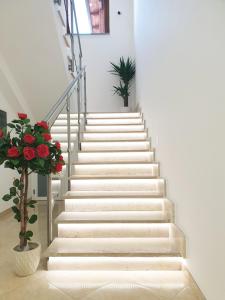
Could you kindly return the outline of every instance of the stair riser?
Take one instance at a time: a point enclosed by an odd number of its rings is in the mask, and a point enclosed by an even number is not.
[[[135,118],[133,119],[87,119],[87,125],[132,125],[143,124],[143,119],[141,118]]]
[[[83,133],[83,140],[86,141],[98,141],[102,140],[103,141],[107,140],[111,141],[116,140],[116,141],[120,140],[122,141],[135,140],[139,141],[140,140],[146,140],[148,136],[146,132],[141,132],[139,133]]]
[[[100,180],[85,180],[71,180],[71,191],[100,191],[111,192],[116,191],[117,193],[120,191],[124,193],[127,192],[147,192],[152,194],[150,195],[155,195],[160,196],[164,195],[165,188],[165,184],[163,179],[114,179],[110,180],[106,179]]]
[[[112,177],[131,176],[136,177],[141,176],[158,177],[159,175],[159,168],[158,164],[146,165],[139,165],[132,164],[128,165],[79,165],[73,166],[73,174],[79,176],[103,176]]]
[[[66,134],[67,132],[67,127],[65,126],[53,126],[51,129],[51,133],[53,134],[62,133]],[[75,127],[71,127],[70,129],[71,133],[76,133],[78,132],[78,128],[77,126]]]
[[[155,199],[118,199],[114,198],[116,199],[65,199],[65,209],[67,212],[72,211],[72,212],[79,211],[158,211],[162,210],[162,205],[163,200]]]
[[[137,112],[133,113],[88,113],[87,116],[88,119],[99,119],[116,118],[120,119],[127,118],[137,118],[141,117],[141,113],[136,113]]]
[[[110,153],[105,152],[107,153],[79,153],[78,156],[78,162],[81,163],[105,163],[110,162],[114,163],[123,162],[154,162],[154,152],[114,152]]]
[[[63,134],[59,133],[61,134],[57,133],[59,134],[52,134],[52,139],[55,141],[63,142],[67,142],[68,141],[68,137],[67,134]],[[77,139],[77,134],[72,133],[71,136],[71,141],[76,141]]]
[[[140,131],[140,132],[145,130],[145,126],[143,125],[129,125],[115,126],[117,125],[112,126],[108,125],[104,126],[91,125],[87,125],[85,128],[85,131],[88,132],[109,132],[107,133],[116,132],[136,132]]]
[[[65,119],[66,120],[62,119],[61,120],[59,119],[55,121],[54,126],[63,126],[63,127],[67,126],[67,120]],[[75,126],[78,125],[78,120],[71,119],[70,124],[71,126]]]
[[[108,238],[117,237],[115,238],[131,237],[129,238],[136,237],[161,238],[169,238],[169,229],[167,225],[161,226],[165,224],[157,224],[154,226],[152,226],[156,224],[151,224],[147,226],[143,224],[125,224],[121,223],[117,224],[106,224],[108,223],[100,224],[93,223],[89,224],[58,224],[58,237],[65,238]]]
[[[68,257],[50,257],[48,263],[48,270],[62,270],[67,271],[72,270],[76,271],[95,270],[111,270],[132,271],[141,270],[164,271],[178,271],[182,270],[182,259],[178,258],[153,258],[143,257],[139,258],[113,257]]]
[[[110,151],[124,150],[122,151],[127,150],[150,150],[150,142],[141,142],[137,141],[137,142],[94,142],[82,142],[81,145],[82,151],[107,151],[112,150]]]

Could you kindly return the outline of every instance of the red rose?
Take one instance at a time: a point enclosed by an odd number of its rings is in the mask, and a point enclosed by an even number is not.
[[[50,141],[52,139],[51,135],[47,133],[43,133],[42,136],[46,142]]]
[[[60,162],[61,161],[65,160],[64,159],[62,155],[59,157]]]
[[[62,169],[63,165],[61,163],[57,163],[55,167],[55,171],[58,173],[62,171]]]
[[[44,158],[48,156],[49,154],[49,150],[48,146],[44,144],[40,144],[36,149],[37,149],[37,153],[40,158]]]
[[[25,134],[23,138],[23,141],[28,144],[33,144],[35,142],[36,138],[30,134]]]
[[[56,140],[55,145],[58,151],[59,150],[61,149],[61,146],[59,142],[57,141]]]
[[[33,159],[34,157],[35,159],[35,150],[31,147],[24,147],[23,152],[25,159],[29,161]]]
[[[48,129],[48,125],[47,122],[43,121],[39,122],[38,121],[36,125],[38,125],[38,126],[43,128],[47,130]]]
[[[27,114],[22,113],[18,113],[18,117],[22,120],[27,119]]]
[[[17,147],[13,146],[14,147],[9,148],[7,152],[7,156],[11,158],[15,158],[19,156],[19,151]]]
[[[0,127],[0,138],[3,138],[4,137],[4,133],[2,129]]]

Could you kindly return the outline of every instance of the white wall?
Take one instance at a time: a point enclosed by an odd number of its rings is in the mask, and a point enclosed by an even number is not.
[[[87,65],[87,79],[88,88],[87,92],[88,100],[88,111],[118,111],[123,104],[121,98],[116,95],[113,96],[113,85],[118,84],[118,80],[109,73],[110,67],[110,61],[118,63],[120,57],[134,56],[133,29],[133,0],[110,0],[110,35],[83,35],[81,39],[84,57],[84,64]],[[130,103],[132,105],[134,101],[134,92],[133,92]],[[121,15],[116,14],[121,11]]]
[[[0,1],[0,51],[6,62],[16,81],[36,119],[36,120],[43,119],[52,106],[63,92],[68,84],[68,76],[67,67],[65,64],[65,57],[62,47],[62,35],[60,41],[60,28],[54,5],[53,0],[41,0],[37,1],[33,0],[23,0],[19,1]],[[66,48],[64,44],[64,53]]]
[[[141,105],[157,150],[157,157],[162,167],[162,175],[168,179],[168,197],[176,203],[176,220],[185,233],[187,238],[187,263],[198,284],[206,295],[207,300],[225,299],[225,233],[225,97],[225,2],[221,0],[188,0],[184,1],[176,0],[135,0],[135,33],[137,68],[137,98]]]

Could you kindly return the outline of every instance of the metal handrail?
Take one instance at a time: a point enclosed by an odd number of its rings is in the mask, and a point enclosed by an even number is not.
[[[69,191],[71,187],[70,182],[72,162],[71,157],[72,152],[71,149],[71,99],[72,95],[76,92],[77,96],[78,130],[77,135],[78,149],[81,149],[80,139],[82,122],[81,121],[81,103],[83,97],[84,107],[84,115],[83,120],[86,125],[87,105],[86,76],[86,68],[82,66],[82,50],[80,37],[74,0],[64,0],[66,15],[67,32],[70,36],[71,41],[71,45],[72,65],[68,68],[74,73],[76,65],[76,77],[70,83],[66,89],[61,96],[52,107],[44,119],[49,125],[49,129],[53,125],[58,116],[66,106],[67,126],[67,152],[68,156],[67,169],[67,188]],[[48,214],[47,227],[48,244],[52,243],[53,235],[53,216],[54,200],[52,188],[52,175],[48,175],[48,191],[47,196]],[[79,65],[77,68],[76,62],[74,40],[75,33],[74,32],[74,22],[76,29],[76,35],[78,39],[79,61]],[[71,17],[71,26],[69,26],[69,16]],[[81,88],[85,89],[82,94]],[[57,2],[60,6],[61,2]],[[71,13],[69,14],[69,8]],[[70,3],[70,8],[69,6],[69,1]],[[56,3],[56,0],[53,1]]]
[[[69,94],[76,85],[79,80],[86,74],[86,69],[84,66],[77,75],[75,79],[73,79],[71,83],[68,86],[56,103],[54,104],[48,113],[43,120],[49,123],[51,128],[51,124],[53,124],[56,119],[58,116],[57,114],[54,120],[51,120],[55,113],[57,110],[62,104],[64,102],[66,103],[65,99],[66,99]]]

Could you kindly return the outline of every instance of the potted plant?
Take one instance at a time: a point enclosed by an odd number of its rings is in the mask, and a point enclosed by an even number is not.
[[[51,137],[47,123],[43,121],[39,122],[32,126],[26,114],[18,113],[19,118],[7,124],[6,128],[0,128],[0,165],[4,163],[4,167],[15,170],[19,173],[19,178],[14,178],[12,185],[9,189],[9,193],[3,196],[3,201],[13,200],[12,210],[15,215],[14,218],[20,223],[19,240],[19,244],[13,248],[15,260],[15,270],[18,276],[26,276],[35,272],[38,266],[40,259],[40,244],[31,242],[33,232],[28,229],[28,224],[34,224],[37,220],[37,215],[34,210],[36,202],[28,198],[29,176],[33,173],[45,175],[52,173],[59,173],[65,163],[61,154],[60,144],[51,142]]]
[[[135,76],[136,67],[135,66],[135,61],[133,61],[129,56],[126,61],[122,56],[120,59],[119,65],[111,62],[110,63],[112,67],[112,70],[110,70],[110,73],[119,77],[119,85],[117,86],[113,86],[114,90],[114,94],[118,94],[123,99],[124,103],[125,110],[128,110],[128,100],[130,95],[130,91],[131,83]]]

